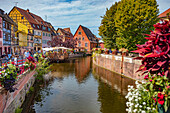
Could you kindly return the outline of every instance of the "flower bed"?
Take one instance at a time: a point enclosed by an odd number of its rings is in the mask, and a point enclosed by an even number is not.
[[[2,67],[0,68],[4,70],[2,72],[1,70],[0,83],[1,89],[3,88],[8,91],[10,92],[14,92],[16,88],[12,87],[16,84],[16,81],[20,78],[31,70],[34,70],[36,66],[36,65],[35,61],[33,57],[29,56],[23,66],[20,67],[16,66],[14,62],[10,62],[9,64],[6,64]]]
[[[138,53],[143,57],[139,57],[135,58],[138,59],[142,60],[142,64],[139,69],[138,71],[142,71],[144,76],[145,82],[141,83],[143,84],[136,83],[136,88],[131,87],[130,85],[128,90],[129,92],[126,97],[128,99],[127,106],[127,111],[130,113],[134,112],[151,113],[149,112],[158,113],[156,112],[162,113],[167,112],[170,104],[169,102],[170,98],[170,79],[169,81],[170,75],[170,21],[167,21],[165,19],[162,23],[158,23],[154,25],[155,29],[154,32],[153,30],[149,36],[145,38],[149,40],[145,44],[141,45],[137,45],[138,49],[139,50],[132,51]]]

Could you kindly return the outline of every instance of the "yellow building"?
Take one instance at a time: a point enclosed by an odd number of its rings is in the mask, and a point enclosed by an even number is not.
[[[29,9],[25,10],[15,6],[9,13],[9,15],[13,20],[14,22],[18,23],[18,22],[23,24],[27,27],[28,31],[27,36],[27,47],[24,48],[26,49],[33,49],[37,51],[42,49],[42,31],[48,31],[49,27],[46,23],[41,17],[30,12]],[[21,41],[19,42],[25,41],[25,36],[25,34],[24,36],[22,32],[22,35],[20,34],[21,38],[19,40]],[[24,38],[24,39],[21,39],[23,36]],[[25,43],[24,47],[26,45]]]
[[[19,46],[22,47],[27,47],[27,39],[28,31],[28,27],[25,25],[19,22],[18,23],[18,31],[17,31],[19,38]]]

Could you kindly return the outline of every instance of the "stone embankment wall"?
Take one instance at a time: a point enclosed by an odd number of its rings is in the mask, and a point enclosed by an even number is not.
[[[93,63],[96,65],[109,70],[117,73],[132,79],[137,80],[142,80],[143,77],[138,75],[142,75],[141,74],[140,72],[136,73],[136,72],[139,68],[141,64],[141,61],[139,60],[134,60],[133,58],[129,57],[114,55],[100,54],[96,54],[95,58],[94,56],[93,59]]]
[[[0,113],[14,113],[16,108],[20,107],[24,101],[25,99],[25,97],[27,93],[28,92],[30,87],[34,84],[35,80],[35,77],[33,76],[35,73],[35,71],[30,71],[32,72],[28,72],[27,74],[21,76],[21,77],[17,82],[17,83],[14,87],[18,88],[15,91],[15,92],[10,93],[4,90],[5,89],[0,89]]]

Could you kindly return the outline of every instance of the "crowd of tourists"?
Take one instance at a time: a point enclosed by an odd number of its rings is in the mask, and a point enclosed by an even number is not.
[[[17,59],[25,59],[29,57],[29,56],[34,57],[35,57],[38,62],[38,54],[42,53],[42,51],[41,50],[37,51],[31,50],[26,49],[23,53],[17,51],[14,53],[8,52],[8,53],[7,55],[4,51],[3,53],[4,54],[0,56],[1,60],[1,63],[6,62],[12,60],[13,61],[17,61]]]

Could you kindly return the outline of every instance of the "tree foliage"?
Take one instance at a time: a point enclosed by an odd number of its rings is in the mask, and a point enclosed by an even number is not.
[[[52,40],[47,42],[48,45],[52,47],[54,47],[59,46],[57,47],[63,46],[69,48],[73,48],[74,49],[75,48],[77,44],[77,40],[72,38],[68,39],[67,39],[64,41],[63,41],[61,36],[56,36],[58,37],[54,37]]]
[[[115,15],[117,8],[118,4],[116,1],[115,4],[110,7],[110,9],[106,9],[106,14],[101,18],[103,18],[101,22],[101,26],[99,28],[99,34],[103,39],[103,40],[105,43],[105,47],[108,48],[115,48],[116,46],[116,32],[115,21],[114,19],[116,15]]]
[[[112,46],[113,48],[112,44],[113,44],[119,47],[120,48],[124,47],[130,50],[132,50],[136,49],[135,43],[136,44],[141,44],[145,42],[146,41],[144,38],[143,34],[145,34],[149,33],[150,30],[153,30],[153,24],[154,24],[158,21],[157,17],[159,12],[158,7],[156,0],[121,0],[120,2],[113,4],[109,10],[107,9],[106,13],[103,18],[101,24],[101,25],[99,28],[99,34],[103,39],[103,40],[107,46],[106,47]]]

